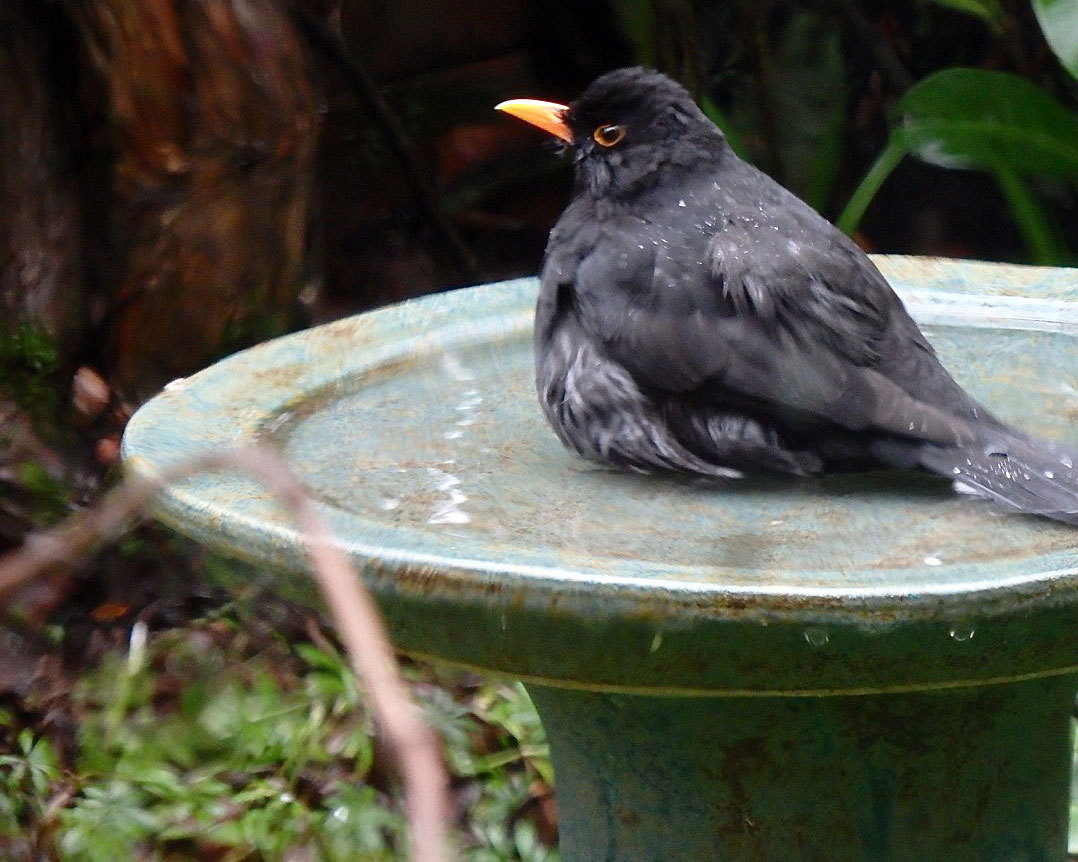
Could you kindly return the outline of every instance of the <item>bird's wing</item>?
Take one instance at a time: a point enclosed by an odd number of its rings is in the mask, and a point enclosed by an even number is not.
[[[642,384],[666,392],[723,391],[737,393],[780,413],[809,414],[855,431],[871,429],[948,444],[968,444],[976,437],[968,422],[947,409],[920,400],[873,366],[882,345],[896,340],[890,328],[897,323],[905,331],[907,319],[899,301],[864,257],[839,245],[833,254],[808,227],[772,230],[772,224],[728,222],[707,240],[706,254],[648,241],[647,232],[614,225],[574,269],[574,288],[584,327]],[[932,369],[939,366],[925,343]],[[903,331],[899,344],[913,336]],[[907,326],[920,338],[911,320]]]
[[[876,269],[849,240],[815,214],[800,209],[777,209],[757,218],[726,218],[709,240],[704,257],[712,288],[721,292],[737,313],[786,329],[793,337],[806,342],[822,342],[832,351],[859,366],[874,366],[880,361],[880,349],[900,303]],[[932,351],[921,338],[921,348]]]

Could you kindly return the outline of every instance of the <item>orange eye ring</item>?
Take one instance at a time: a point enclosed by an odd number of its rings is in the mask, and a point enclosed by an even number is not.
[[[602,147],[608,148],[617,145],[624,137],[626,132],[624,126],[613,124],[608,124],[597,127],[593,133],[593,140]]]

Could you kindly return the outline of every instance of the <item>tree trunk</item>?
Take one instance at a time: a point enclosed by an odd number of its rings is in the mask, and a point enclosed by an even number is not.
[[[228,351],[283,332],[297,323],[320,111],[302,41],[283,0],[0,0],[0,550],[93,496],[104,472],[118,459],[119,437],[132,406],[173,378],[194,372]],[[10,596],[7,607],[47,606],[62,599],[66,581],[42,600]],[[0,643],[0,664],[12,646]]]
[[[76,185],[69,152],[64,145],[68,132],[51,85],[56,81],[51,69],[52,48],[39,18],[28,11],[34,0],[8,0],[0,5],[0,308],[4,332],[9,336],[19,324],[33,324],[60,342],[73,343],[84,323],[81,247],[81,223]]]
[[[317,123],[316,97],[309,80],[303,47],[282,4],[273,0],[139,0],[79,0],[79,9],[89,40],[89,55],[105,81],[116,161],[110,227],[117,249],[112,270],[103,273],[107,299],[102,355],[113,383],[127,393],[144,396],[172,378],[192,372],[228,350],[283,331],[294,323],[301,280]]]

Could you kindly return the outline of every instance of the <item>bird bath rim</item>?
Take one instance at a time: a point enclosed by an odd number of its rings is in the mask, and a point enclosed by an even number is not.
[[[362,569],[375,594],[398,609],[404,649],[526,678],[559,679],[571,684],[653,688],[666,682],[660,658],[650,657],[651,644],[693,633],[701,650],[712,638],[729,638],[730,626],[767,628],[770,641],[814,647],[812,632],[825,631],[833,649],[848,635],[923,637],[927,625],[936,634],[984,627],[986,621],[1023,628],[1034,613],[1069,613],[1078,602],[1078,557],[1071,528],[1018,515],[1002,527],[1029,541],[1044,541],[1051,552],[1020,554],[1001,563],[936,560],[926,548],[919,578],[910,582],[909,566],[881,569],[845,585],[823,566],[792,579],[786,570],[729,566],[680,566],[656,555],[645,561],[611,553],[582,565],[579,558],[521,543],[471,541],[468,525],[445,522],[433,529],[393,526],[388,515],[360,517],[325,502],[321,506],[339,543]],[[126,466],[135,475],[152,476],[172,460],[211,446],[275,437],[302,423],[305,407],[391,382],[433,351],[446,355],[464,344],[520,342],[530,331],[536,281],[525,279],[425,297],[258,345],[172,386],[133,416],[122,445]],[[958,324],[1078,337],[1078,275],[1062,270],[917,258],[875,258],[917,317],[942,325]],[[182,532],[235,555],[294,570],[304,567],[299,535],[252,483],[217,473],[173,485],[159,499],[157,515]],[[628,670],[571,670],[567,646],[558,667],[528,668],[520,640],[499,663],[482,654],[501,643],[496,625],[482,637],[484,648],[454,650],[451,634],[444,637],[446,648],[428,649],[406,614],[459,613],[458,625],[482,626],[488,616],[557,623],[572,638],[606,626],[626,637],[643,639],[643,653],[627,663],[650,667],[649,679],[630,679]],[[583,468],[556,443],[534,404],[529,365],[523,386],[531,412],[518,421],[542,448],[525,452],[565,489],[598,484],[646,502],[679,493],[675,506],[714,505],[713,494],[736,508],[738,490],[685,491],[683,481],[672,478],[651,480]],[[980,680],[1073,671],[1064,643],[1039,667],[1028,655],[1005,664],[967,662],[961,679]],[[858,688],[856,680],[818,668],[821,689]],[[326,422],[319,440],[352,433],[357,446],[365,438],[352,427]],[[952,685],[955,679],[921,676],[910,677],[909,686]],[[690,687],[688,668],[669,677],[680,691]],[[444,469],[442,494],[451,502],[455,477]],[[791,691],[798,668],[795,661],[778,689]],[[765,542],[748,545],[747,555],[766,553]],[[702,680],[701,691],[733,681]],[[875,655],[888,638],[876,638],[870,651]],[[858,492],[837,481],[839,495]],[[440,468],[419,464],[418,474]],[[755,677],[744,689],[761,689]],[[966,647],[970,660],[982,650]],[[392,428],[377,439],[392,441]]]

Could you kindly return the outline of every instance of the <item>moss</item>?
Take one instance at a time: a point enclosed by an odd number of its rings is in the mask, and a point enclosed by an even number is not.
[[[55,382],[55,376],[58,366],[58,352],[52,337],[41,328],[28,323],[21,323],[13,327],[0,325],[0,397],[12,402],[28,414],[36,421],[55,412],[59,403]]]
[[[70,512],[69,491],[65,485],[51,476],[41,465],[30,462],[24,462],[17,465],[15,472],[19,484],[28,497],[30,506],[29,515],[34,525],[41,526],[55,523]]]
[[[278,310],[262,310],[251,308],[241,317],[234,319],[227,324],[215,352],[215,359],[221,358],[237,351],[282,335],[290,331],[290,327],[287,312]]]

